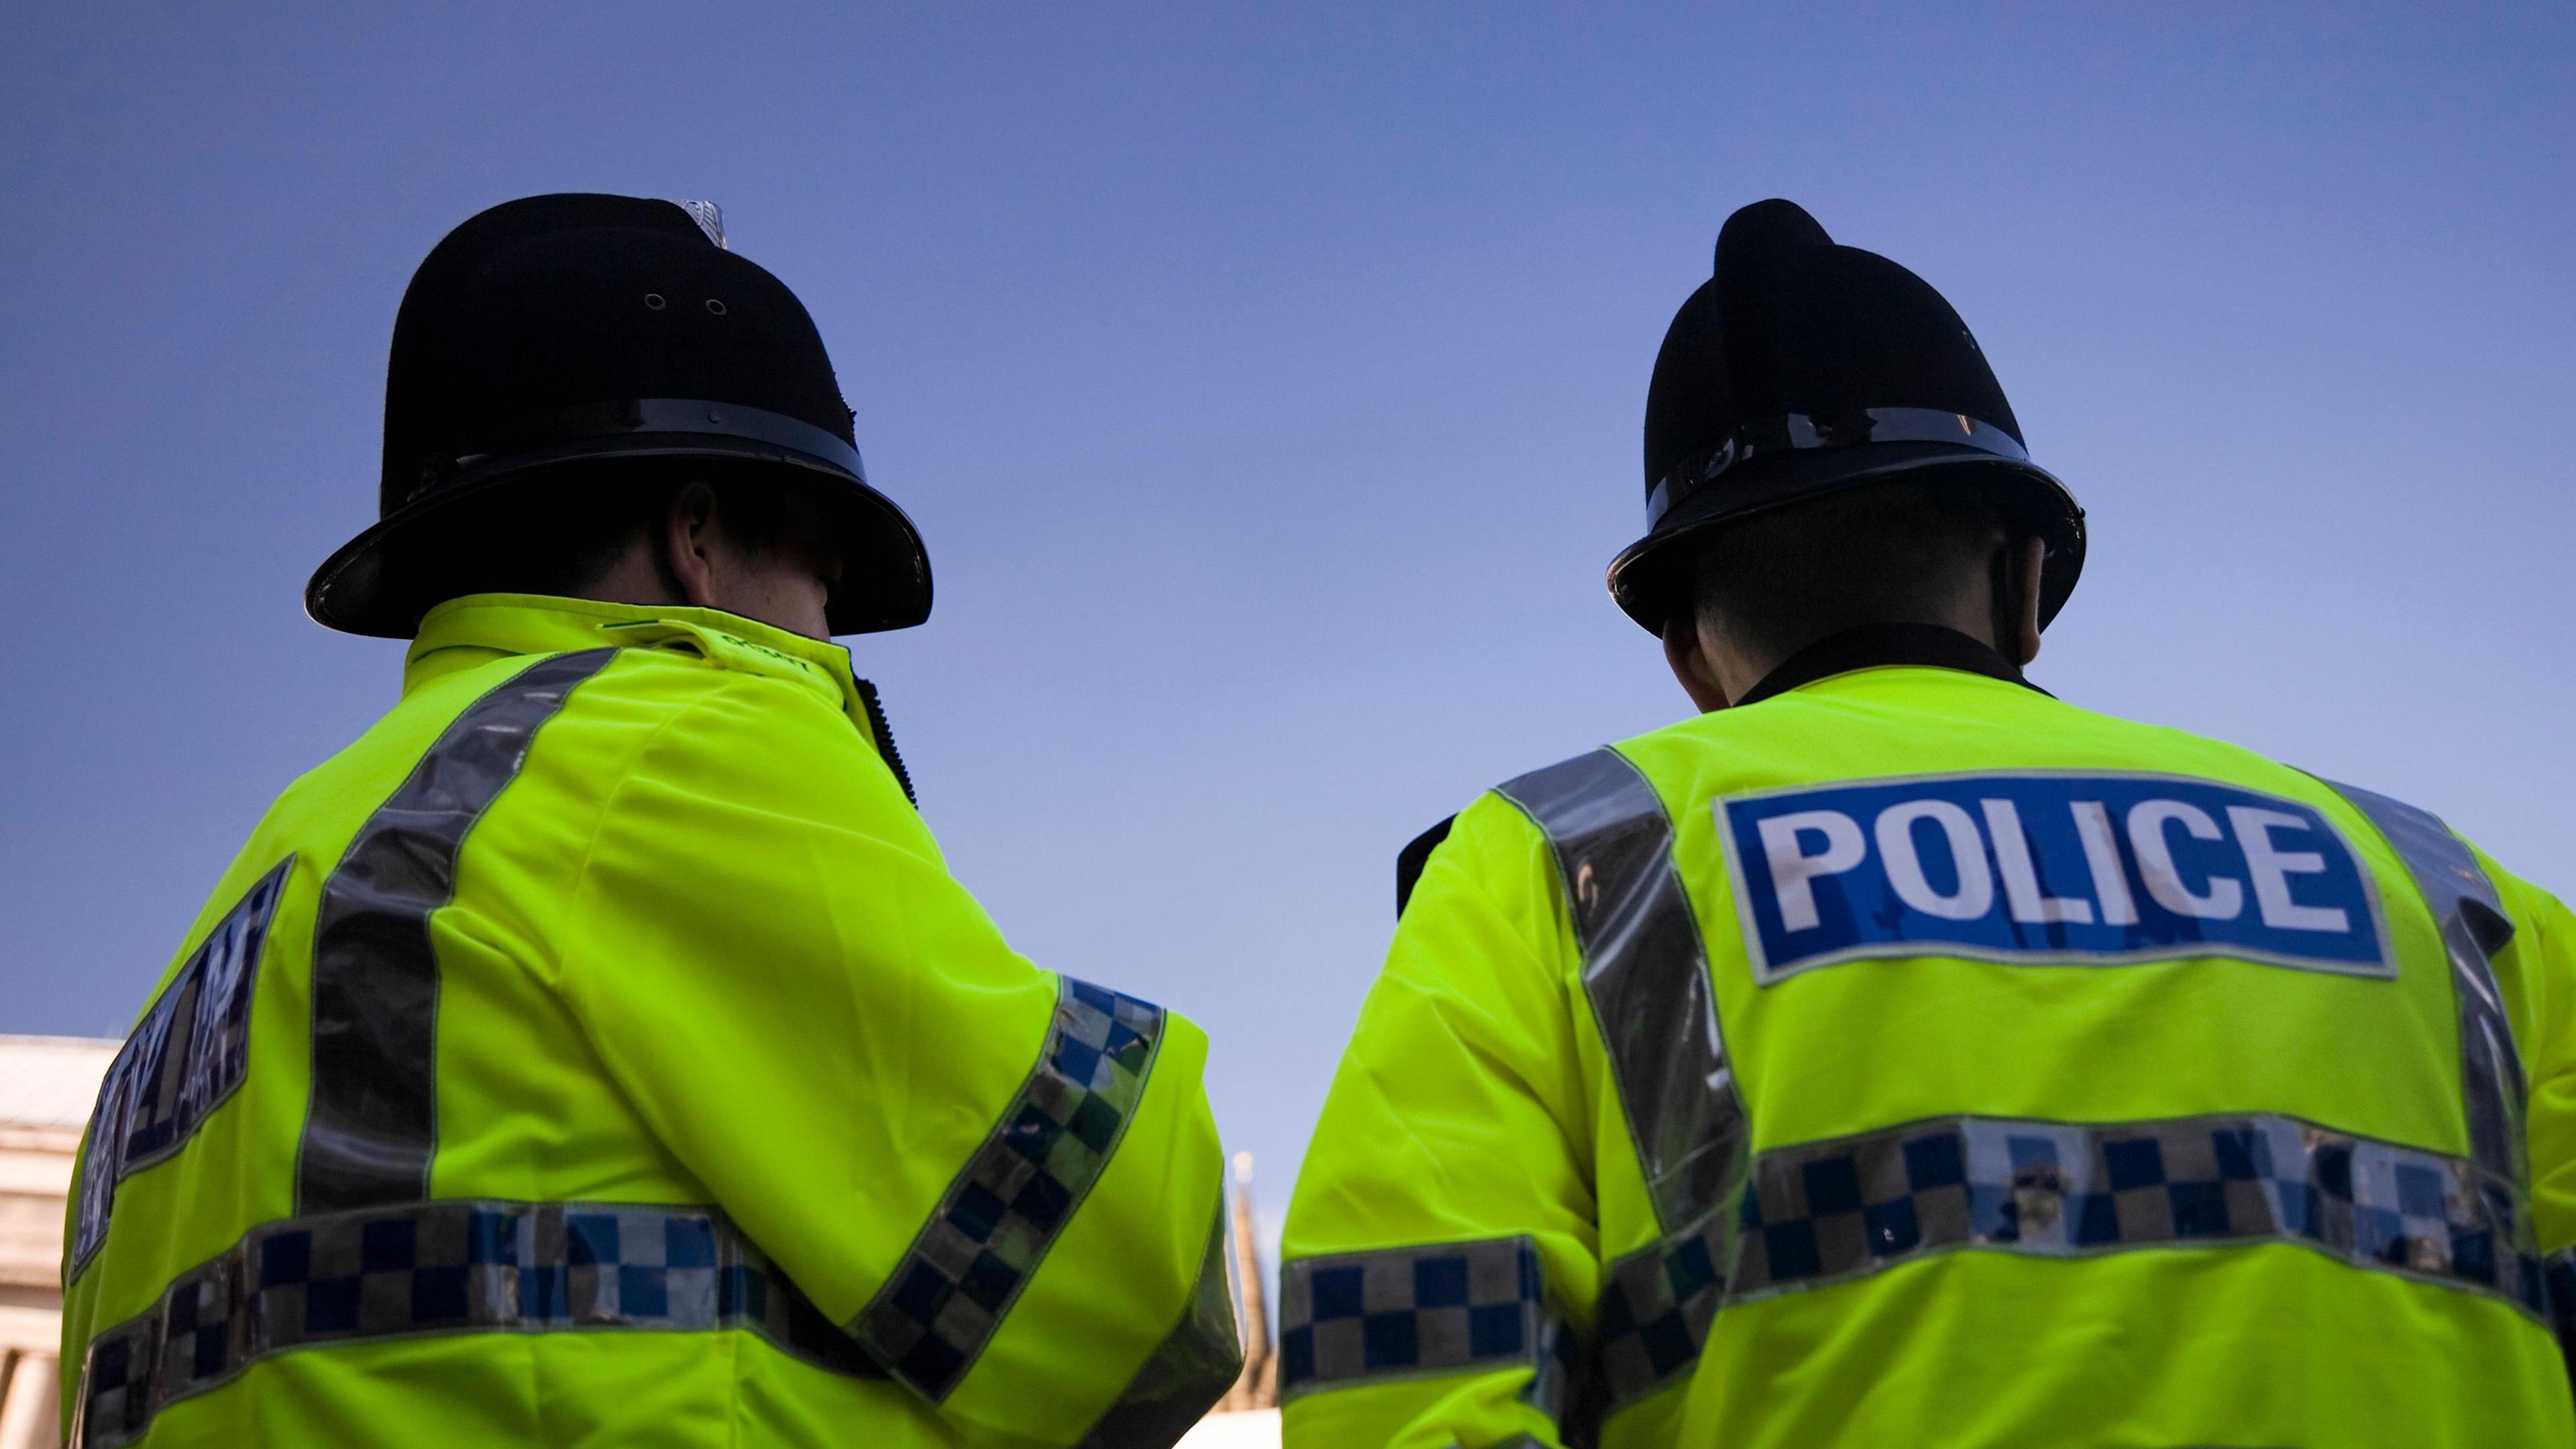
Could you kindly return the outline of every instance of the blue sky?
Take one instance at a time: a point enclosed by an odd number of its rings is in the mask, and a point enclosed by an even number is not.
[[[2039,458],[2090,507],[2092,562],[2034,677],[2078,704],[2207,732],[2431,807],[2543,885],[2576,888],[2566,554],[2576,535],[2567,423],[2576,386],[2576,20],[2564,6],[859,7],[264,7],[19,6],[0,56],[0,590],[10,686],[0,709],[0,1030],[120,1034],[226,858],[277,788],[361,731],[395,693],[399,646],[328,635],[300,615],[304,575],[373,513],[384,344],[408,272],[448,226],[508,196],[576,188],[719,200],[737,247],[800,291],[832,347],[873,476],[920,521],[939,572],[937,616],[912,634],[859,640],[956,870],[1036,961],[1162,1000],[1210,1028],[1219,1119],[1278,1205],[1391,924],[1392,852],[1495,781],[1684,712],[1654,648],[1603,597],[1600,569],[1640,526],[1639,419],[1652,352],[1734,206],[1778,194],[1941,287],[1994,360]]]

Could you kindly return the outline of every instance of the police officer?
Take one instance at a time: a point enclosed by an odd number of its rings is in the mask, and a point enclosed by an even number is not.
[[[1610,584],[1705,714],[1510,781],[1468,807],[1429,854],[1323,1113],[1286,1225],[1282,1377],[1289,1445],[2570,1445],[2576,1433],[2545,1286],[2576,1234],[2576,920],[2418,809],[2213,742],[2060,704],[2021,675],[2082,567],[2083,517],[2064,487],[2028,460],[2015,417],[1966,328],[1933,288],[1888,259],[1837,244],[1796,205],[1771,200],[1736,213],[1658,356],[1645,417],[1649,535],[1613,563]]]
[[[280,797],[225,874],[107,1077],[77,1171],[64,1328],[68,1433],[77,1445],[1168,1445],[1227,1387],[1238,1359],[1219,1236],[1220,1165],[1196,1028],[1151,1003],[1038,969],[1013,952],[948,869],[918,816],[873,693],[828,636],[917,625],[932,602],[927,557],[906,515],[868,485],[827,356],[806,310],[775,277],[726,249],[712,206],[563,194],[501,204],[452,231],[417,272],[394,327],[380,521],[320,567],[307,606],[329,628],[410,640],[400,704]]]

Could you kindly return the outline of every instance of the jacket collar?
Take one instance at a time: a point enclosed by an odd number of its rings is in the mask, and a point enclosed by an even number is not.
[[[430,609],[405,657],[404,695],[436,680],[499,658],[599,648],[684,646],[705,654],[712,645],[729,659],[814,690],[866,726],[866,713],[846,649],[719,610],[677,606],[633,605],[541,595],[479,594],[450,600]]]
[[[1731,704],[1741,708],[1835,675],[1870,667],[1907,666],[1939,668],[1977,674],[2045,693],[2026,679],[2019,668],[1982,641],[1947,627],[1915,623],[1884,623],[1854,627],[1831,634],[1797,651]]]

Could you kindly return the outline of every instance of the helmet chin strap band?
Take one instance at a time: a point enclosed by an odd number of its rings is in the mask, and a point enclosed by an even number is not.
[[[1832,413],[1796,413],[1744,425],[1715,448],[1669,471],[1649,493],[1646,516],[1650,530],[1672,509],[1701,488],[1748,459],[1777,452],[1851,447],[1872,442],[1938,442],[1964,446],[2013,462],[2028,462],[2028,453],[2020,441],[2002,427],[1956,412],[1911,407],[1856,409]]]
[[[557,451],[578,455],[583,445],[609,439],[652,435],[718,437],[798,454],[829,464],[865,484],[866,476],[858,450],[850,442],[801,419],[753,407],[707,400],[657,398],[621,400],[551,410],[526,417],[506,429],[489,451],[435,460],[407,501],[493,466],[522,467],[532,454]]]

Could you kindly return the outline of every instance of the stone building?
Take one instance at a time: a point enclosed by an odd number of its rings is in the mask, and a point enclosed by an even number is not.
[[[67,1195],[77,1146],[106,1068],[120,1044],[79,1038],[0,1035],[0,1449],[36,1449],[57,1444],[57,1359],[62,1301],[60,1267]]]

